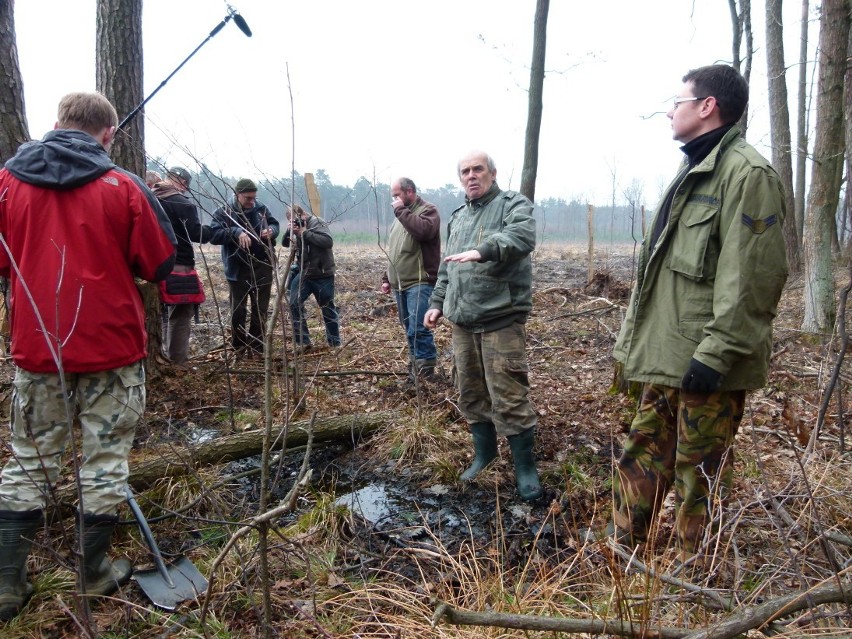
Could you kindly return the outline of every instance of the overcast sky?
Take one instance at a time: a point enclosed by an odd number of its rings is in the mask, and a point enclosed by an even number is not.
[[[235,0],[235,6],[255,34],[249,39],[231,22],[206,44],[146,106],[146,144],[149,154],[197,171],[196,158],[215,171],[238,177],[288,176],[292,165],[301,173],[325,169],[335,183],[351,185],[361,176],[386,183],[404,174],[425,188],[457,183],[455,169],[458,158],[474,147],[489,151],[497,162],[499,185],[518,189],[522,164],[535,0],[313,0],[306,2]],[[667,0],[575,2],[553,0],[550,10],[537,197],[576,198],[606,205],[611,199],[613,172],[619,193],[635,181],[642,185],[646,204],[656,203],[663,183],[672,176],[680,156],[665,113],[688,68],[731,59],[731,30],[728,4],[719,0]],[[58,98],[70,91],[95,89],[95,0],[19,0],[15,5],[17,40],[31,136],[40,137],[54,125]],[[228,13],[222,0],[144,0],[145,96],[151,93]],[[769,157],[762,3],[753,6],[757,54],[753,64],[750,141]],[[787,66],[798,57],[798,6],[785,19]],[[795,90],[795,74],[787,82]]]

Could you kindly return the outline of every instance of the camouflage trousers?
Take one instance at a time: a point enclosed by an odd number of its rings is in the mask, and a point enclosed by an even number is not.
[[[614,522],[621,536],[631,535],[634,542],[643,541],[673,483],[675,491],[676,507],[675,531],[679,548],[688,553],[694,553],[701,544],[707,522],[717,515],[730,491],[733,475],[733,443],[743,416],[745,391],[718,392],[710,394],[687,393],[675,388],[646,383],[619,462],[615,488]]]
[[[128,475],[128,458],[137,425],[144,410],[146,398],[144,369],[142,361],[124,367],[102,372],[66,374],[66,387],[68,394],[68,412],[58,374],[35,374],[18,368],[15,378],[11,410],[11,443],[13,456],[3,469],[0,487],[0,510],[29,511],[44,507],[60,473],[60,460],[71,435],[70,424],[75,415],[82,429],[82,462],[80,474],[83,501],[79,509],[86,514],[114,514],[125,499],[124,489]]]
[[[460,394],[459,409],[469,423],[487,422],[495,424],[497,435],[506,437],[518,434],[536,425],[537,417],[528,397],[529,389],[529,372],[525,349],[525,326],[519,322],[491,332],[472,332],[454,325],[452,333],[456,384]]]

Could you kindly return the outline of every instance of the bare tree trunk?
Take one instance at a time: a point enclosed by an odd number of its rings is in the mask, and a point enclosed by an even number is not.
[[[835,318],[834,291],[831,244],[839,196],[844,147],[844,114],[843,107],[846,58],[850,25],[850,0],[823,0],[820,22],[820,45],[816,132],[811,188],[808,199],[804,232],[805,282],[803,331],[826,335],[832,330]]]
[[[844,201],[845,209],[842,219],[849,224],[852,232],[852,118],[847,116],[845,120],[846,170],[845,194]],[[845,80],[844,113],[849,114],[852,109],[852,64],[848,64],[846,69]],[[850,26],[850,31],[847,44],[847,60],[852,62],[852,26]]]
[[[797,107],[797,150],[794,197],[794,212],[797,231],[797,236],[803,240],[804,216],[806,189],[806,169],[808,148],[807,109],[808,31],[809,0],[802,0],[799,63]]]
[[[737,0],[728,0],[732,23],[732,66],[743,75],[745,79],[749,84],[753,57],[753,37],[751,23],[750,0],[740,0],[738,11]],[[747,133],[748,113],[747,106],[738,123],[744,139]],[[741,58],[741,52],[743,37],[746,43],[745,58]]]
[[[19,67],[14,20],[14,0],[0,0],[0,80],[4,89],[0,93],[0,166],[13,156],[18,147],[29,139],[29,134],[25,111],[22,80]]]
[[[96,86],[98,90],[105,95],[116,108],[120,119],[143,100],[142,4],[142,0],[97,0]],[[117,134],[112,150],[112,156],[116,164],[144,178],[145,168],[144,143],[144,122],[142,117],[136,117]]]
[[[794,273],[798,273],[800,269],[800,239],[797,234],[794,214],[793,175],[790,127],[783,42],[782,0],[766,0],[766,28],[768,83],[768,94],[770,114],[770,131],[772,151],[772,162],[779,174],[785,189],[785,198],[787,213],[783,226],[787,259],[790,270]]]
[[[520,192],[533,202],[537,175],[538,155],[543,106],[543,87],[545,71],[546,41],[547,20],[549,8],[549,0],[537,0],[534,22],[534,32],[533,53],[531,66],[528,108],[528,119],[525,137],[525,145],[524,162],[521,180]]]
[[[96,83],[98,90],[112,102],[121,118],[143,100],[142,4],[142,0],[97,0],[97,28]],[[112,150],[113,160],[121,167],[144,178],[145,172],[144,131],[144,119],[141,113],[118,132]],[[150,375],[158,374],[162,360],[162,332],[159,295],[156,285],[139,281],[137,284],[145,306],[148,346],[147,368]]]

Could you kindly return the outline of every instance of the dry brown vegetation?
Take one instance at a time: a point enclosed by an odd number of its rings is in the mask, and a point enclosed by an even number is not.
[[[599,252],[596,279],[587,287],[584,248],[547,246],[535,253],[535,309],[527,328],[534,401],[540,417],[536,449],[547,496],[532,506],[517,500],[508,452],[470,487],[457,480],[472,451],[450,384],[433,384],[418,390],[405,383],[406,348],[389,299],[377,291],[385,257],[377,247],[337,248],[337,285],[345,346],[337,352],[319,348],[299,361],[306,387],[303,417],[399,411],[392,426],[366,440],[311,452],[311,474],[292,505],[273,518],[269,536],[269,581],[263,582],[256,529],[222,553],[233,533],[259,513],[258,459],[194,470],[184,478],[165,480],[138,496],[164,552],[187,555],[207,575],[221,553],[203,619],[201,602],[189,602],[173,613],[155,610],[132,582],[115,598],[93,604],[96,628],[103,637],[263,637],[263,591],[269,594],[272,637],[572,637],[633,632],[636,637],[848,636],[852,618],[845,603],[826,603],[825,589],[849,587],[847,571],[852,543],[852,485],[844,427],[850,371],[844,366],[818,439],[811,436],[836,352],[800,336],[802,284],[789,282],[776,325],[776,343],[769,385],[748,398],[746,418],[737,440],[736,485],[731,502],[720,516],[721,536],[708,540],[708,569],[676,568],[670,542],[672,522],[669,510],[648,545],[633,556],[606,542],[582,542],[576,529],[603,523],[609,515],[612,463],[632,414],[633,400],[608,392],[613,378],[610,353],[630,286],[632,248],[626,247]],[[264,423],[262,363],[227,360],[216,301],[225,309],[227,296],[216,251],[205,249],[209,266],[208,297],[194,332],[192,364],[150,379],[147,411],[133,459]],[[0,637],[80,636],[68,551],[71,521],[54,522],[29,562],[37,592],[21,616],[0,629]],[[383,518],[370,519],[336,501],[336,496],[377,484],[395,494]],[[271,508],[280,507],[302,462],[301,451],[274,458],[271,468]],[[273,381],[272,417],[277,426],[293,419],[294,399],[279,362]],[[129,526],[120,530],[116,551],[128,555],[137,567],[150,564],[136,528]],[[450,372],[449,327],[437,330],[443,371]],[[579,626],[548,627],[510,614],[537,615]],[[5,416],[13,373],[8,362],[1,368]],[[322,343],[318,311],[309,303],[313,341]],[[762,613],[771,626],[750,621],[731,630],[731,621]],[[433,615],[442,601],[452,609],[433,624]],[[452,610],[487,613],[491,619],[453,614]],[[777,602],[786,603],[787,614],[778,615]],[[612,621],[633,624],[618,630]]]

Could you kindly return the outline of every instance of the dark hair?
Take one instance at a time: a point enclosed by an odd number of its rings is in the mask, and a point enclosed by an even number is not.
[[[410,190],[416,193],[416,186],[414,182],[410,179],[405,177],[402,177],[397,180],[401,190],[406,191]]]
[[[746,108],[749,97],[749,87],[747,81],[739,72],[729,65],[718,64],[706,66],[691,70],[683,77],[682,82],[693,84],[693,90],[696,97],[714,97],[719,108],[721,118],[725,124],[735,123],[740,119]]]

